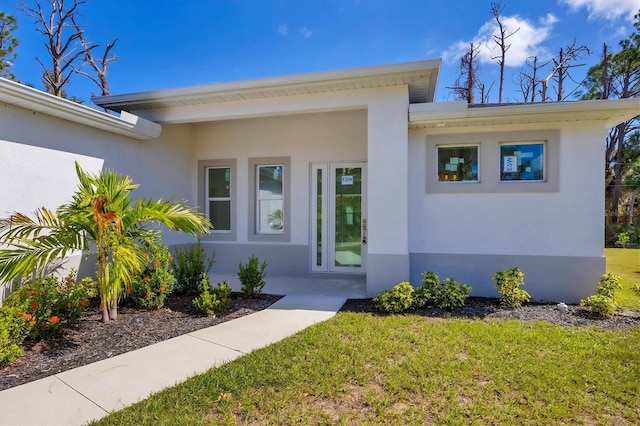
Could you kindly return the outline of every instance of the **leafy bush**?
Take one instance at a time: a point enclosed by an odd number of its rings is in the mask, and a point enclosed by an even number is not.
[[[594,294],[586,299],[581,300],[580,304],[586,308],[593,315],[605,318],[614,315],[617,309],[617,304],[615,298],[616,291],[621,288],[622,278],[616,274],[610,273],[605,273],[599,280]]]
[[[636,284],[632,287],[632,291],[636,293],[639,297],[640,295],[640,284]]]
[[[202,290],[199,296],[193,299],[193,303],[197,311],[202,314],[209,316],[215,315],[225,309],[228,303],[231,292],[231,288],[226,281],[220,282],[217,286],[212,288],[206,275],[204,275],[202,281]]]
[[[620,232],[617,237],[616,244],[622,247],[622,248],[626,248],[627,247],[629,243],[631,238],[629,233],[627,232]]]
[[[147,263],[142,273],[135,277],[131,285],[127,290],[128,293],[135,305],[142,308],[155,310],[163,307],[167,296],[173,291],[174,285],[174,278],[172,270],[170,268],[170,262],[172,258],[168,248],[163,245],[161,246],[151,247],[149,251],[144,253],[147,259]]]
[[[208,274],[210,270],[215,263],[215,251],[211,256],[207,258],[206,250],[201,245],[199,240],[197,245],[193,245],[187,248],[177,248],[172,262],[172,266],[176,280],[175,293],[180,294],[198,295],[200,292],[201,278],[204,274]]]
[[[493,274],[492,280],[496,282],[494,286],[500,294],[500,303],[505,306],[513,308],[520,307],[522,304],[531,300],[530,294],[526,291],[518,287],[524,285],[524,274],[516,267]]]
[[[23,312],[18,307],[5,305],[0,308],[0,366],[6,364],[23,355],[20,345],[24,340],[28,333],[31,327],[30,323],[31,317]]]
[[[247,264],[239,263],[238,271],[237,275],[241,283],[241,291],[246,297],[253,298],[261,294],[266,282],[264,277],[266,276],[265,270],[267,265],[266,260],[260,264],[257,256],[251,255]]]
[[[433,272],[422,272],[422,279],[423,285],[415,289],[415,298],[414,307],[419,308],[426,306],[434,306],[444,309],[452,309],[463,306],[471,291],[471,286],[465,284],[461,284],[452,278],[447,278],[444,282],[440,282],[439,277]]]
[[[376,309],[385,313],[401,313],[411,309],[414,305],[414,287],[408,282],[401,282],[393,287],[391,290],[387,290],[380,293],[373,299]]]
[[[28,325],[27,337],[37,340],[47,339],[62,336],[63,326],[74,324],[79,320],[84,309],[90,305],[89,298],[97,295],[97,286],[91,278],[86,278],[78,282],[75,271],[71,271],[67,277],[60,279],[52,275],[35,277],[22,283],[19,288],[5,299],[2,310],[17,309]]]

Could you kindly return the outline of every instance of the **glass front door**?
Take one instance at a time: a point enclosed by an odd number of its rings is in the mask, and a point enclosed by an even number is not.
[[[313,164],[312,169],[312,221],[314,225],[312,231],[312,270],[322,271],[351,272],[364,272],[366,263],[366,163],[333,163],[331,164]]]

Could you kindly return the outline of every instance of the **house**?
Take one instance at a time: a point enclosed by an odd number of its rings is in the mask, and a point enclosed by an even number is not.
[[[13,211],[28,211],[43,204],[53,208],[66,200],[75,187],[73,161],[93,172],[106,167],[131,176],[141,186],[140,195],[184,199],[200,208],[213,222],[215,230],[201,240],[204,247],[216,253],[216,273],[233,273],[252,253],[268,261],[270,277],[359,277],[364,279],[369,297],[404,280],[419,285],[421,272],[432,271],[473,285],[473,296],[496,296],[491,277],[497,271],[517,266],[525,272],[526,289],[537,300],[574,302],[592,293],[604,269],[604,140],[609,128],[640,113],[640,99],[487,106],[470,106],[463,102],[433,103],[441,61],[430,60],[389,65],[94,98],[95,104],[122,113],[117,118],[0,78],[0,216]],[[168,244],[190,243],[183,235],[166,235]]]

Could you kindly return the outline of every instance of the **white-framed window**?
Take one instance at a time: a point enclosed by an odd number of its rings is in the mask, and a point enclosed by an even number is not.
[[[545,142],[528,142],[524,143],[506,142],[500,144],[500,182],[517,181],[540,182],[545,181]]]
[[[471,145],[441,145],[437,146],[438,158],[438,182],[468,182],[475,183],[479,182],[479,144]]]
[[[256,234],[284,234],[287,219],[284,210],[284,189],[285,183],[284,168],[283,164],[256,165]]]
[[[227,233],[231,231],[231,167],[206,167],[206,192],[207,196],[206,205],[206,215],[210,220],[214,229],[211,231],[217,233],[225,232]]]

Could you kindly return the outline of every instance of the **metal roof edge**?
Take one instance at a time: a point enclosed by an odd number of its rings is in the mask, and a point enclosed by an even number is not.
[[[136,116],[132,114],[124,113],[119,117],[77,103],[4,78],[0,78],[0,101],[12,105],[101,130],[139,140],[145,140],[157,138],[161,132],[161,125]]]
[[[432,69],[435,74],[431,79],[437,81],[441,63],[441,59],[426,60],[393,64],[328,71],[237,81],[159,90],[138,92],[125,94],[96,97],[92,98],[93,102],[103,107],[112,107],[117,110],[129,103],[178,98],[183,98],[211,93],[236,92],[293,85],[311,85],[344,80],[355,80],[388,75],[417,73]]]

